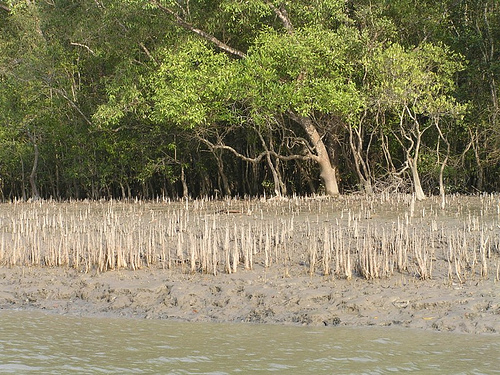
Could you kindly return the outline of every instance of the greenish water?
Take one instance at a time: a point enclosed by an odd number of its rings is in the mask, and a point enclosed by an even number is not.
[[[500,337],[450,334],[398,329],[321,327],[317,328],[238,324],[184,323],[161,320],[140,320],[105,318],[84,318],[41,314],[41,313],[0,310],[0,373],[27,374],[234,374],[261,373],[296,374],[387,374],[391,373],[466,374],[500,374]]]

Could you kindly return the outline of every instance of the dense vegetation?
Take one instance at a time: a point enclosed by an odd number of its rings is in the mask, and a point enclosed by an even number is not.
[[[432,193],[498,191],[500,187],[500,105],[498,96],[500,77],[500,2],[496,0],[431,1],[397,0],[310,0],[288,1],[266,0],[17,0],[0,2],[0,199],[133,197],[150,198],[161,196],[285,195],[294,194],[395,191],[414,192],[419,200]]]

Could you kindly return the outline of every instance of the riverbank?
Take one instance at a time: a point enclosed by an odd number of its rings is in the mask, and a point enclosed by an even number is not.
[[[154,269],[112,271],[99,274],[87,274],[64,268],[0,268],[0,310],[42,310],[52,313],[82,316],[104,316],[206,322],[242,322],[326,326],[395,326],[440,331],[479,334],[483,333],[500,334],[500,301],[499,284],[491,280],[473,280],[460,284],[435,280],[419,280],[398,274],[391,278],[370,281],[358,278],[337,280],[330,277],[287,276],[278,271],[257,270],[218,275],[186,274],[177,271]]]
[[[351,195],[334,198],[320,197],[287,199],[162,202],[125,202],[107,201],[13,203],[0,205],[0,309],[37,309],[56,313],[86,316],[101,315],[189,321],[241,322],[327,326],[394,326],[466,333],[500,333],[500,195],[448,196],[445,204],[436,196],[420,202],[410,195],[381,195],[369,197]]]

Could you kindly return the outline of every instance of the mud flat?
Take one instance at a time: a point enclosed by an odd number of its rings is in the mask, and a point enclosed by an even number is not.
[[[164,270],[112,271],[97,275],[82,274],[73,270],[37,268],[23,270],[17,269],[0,269],[0,309],[40,309],[50,312],[86,316],[107,315],[153,319],[171,319],[187,321],[246,322],[260,323],[340,326],[399,326],[432,330],[468,333],[500,333],[500,302],[499,285],[490,280],[472,281],[461,284],[449,284],[434,280],[423,281],[405,277],[368,281],[359,279],[345,280],[333,280],[321,277],[284,277],[273,272],[244,271],[236,274],[206,275],[188,275]]]
[[[417,203],[411,196],[345,197],[335,199],[321,198],[274,200],[199,202],[161,202],[139,203],[103,202],[11,204],[0,205],[0,309],[42,310],[55,313],[87,316],[106,315],[152,319],[332,326],[393,326],[477,334],[500,334],[500,256],[499,197],[494,195],[449,197],[444,208],[437,198]]]

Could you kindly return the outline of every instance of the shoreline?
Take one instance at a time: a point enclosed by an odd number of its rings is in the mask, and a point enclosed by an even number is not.
[[[0,269],[0,310],[35,310],[77,316],[97,316],[151,319],[167,319],[192,322],[249,323],[293,325],[358,327],[384,326],[472,334],[500,334],[500,296],[497,283],[491,279],[472,279],[460,284],[437,279],[421,280],[400,273],[385,279],[367,280],[356,277],[350,280],[319,276],[300,275],[286,276],[279,269],[242,271],[235,274],[220,274],[216,276],[197,273],[185,274],[176,269],[168,270],[149,268],[133,271],[129,270],[109,271],[98,274],[81,273],[69,268],[18,267]]]
[[[0,205],[0,310],[38,310],[79,316],[105,316],[207,322],[245,322],[267,324],[323,326],[390,326],[473,334],[500,334],[500,196],[450,196],[444,209],[437,198],[420,202],[407,195],[374,197],[345,196],[340,198],[236,201],[193,201],[188,204],[97,202],[61,203],[48,202]]]

